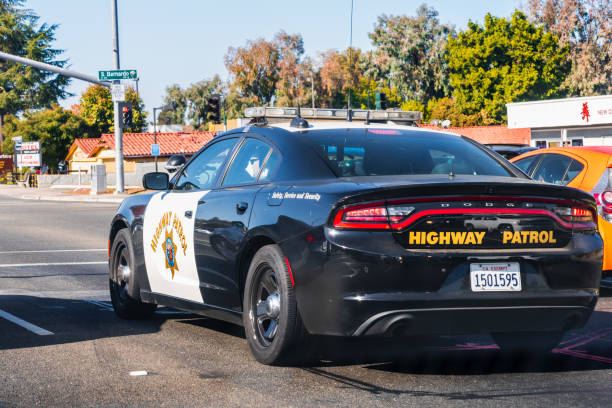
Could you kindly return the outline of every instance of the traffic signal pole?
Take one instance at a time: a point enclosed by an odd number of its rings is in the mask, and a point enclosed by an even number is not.
[[[115,194],[125,192],[124,179],[123,141],[122,138],[121,115],[118,101],[114,101],[114,125],[115,147],[116,156],[115,159],[115,172],[116,176],[115,185]],[[113,35],[113,49],[115,69],[120,69],[119,44],[118,25],[117,0],[111,0],[112,27]],[[121,81],[114,81],[113,84],[119,84]]]

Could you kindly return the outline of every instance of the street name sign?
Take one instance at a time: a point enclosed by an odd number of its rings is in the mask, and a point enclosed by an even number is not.
[[[98,72],[100,82],[101,81],[107,81],[127,79],[134,79],[134,80],[138,78],[136,70],[104,70]]]
[[[111,93],[113,102],[124,102],[125,100],[125,86],[121,84],[112,84],[111,87]]]

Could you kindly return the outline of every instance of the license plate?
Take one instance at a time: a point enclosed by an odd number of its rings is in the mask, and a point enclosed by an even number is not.
[[[522,291],[519,263],[471,263],[470,267],[471,287],[472,291],[480,292],[489,291]]]

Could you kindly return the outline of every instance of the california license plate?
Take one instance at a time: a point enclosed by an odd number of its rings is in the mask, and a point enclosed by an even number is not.
[[[519,263],[471,263],[470,267],[471,287],[472,291],[482,292],[487,291],[521,291],[522,289]]]

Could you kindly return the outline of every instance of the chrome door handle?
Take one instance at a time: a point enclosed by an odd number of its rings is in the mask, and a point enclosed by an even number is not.
[[[236,209],[238,213],[243,213],[247,210],[248,206],[248,203],[246,202],[240,202],[236,204]]]
[[[188,218],[192,218],[193,213],[191,212],[193,211],[187,210],[189,211],[185,211],[185,217]]]

